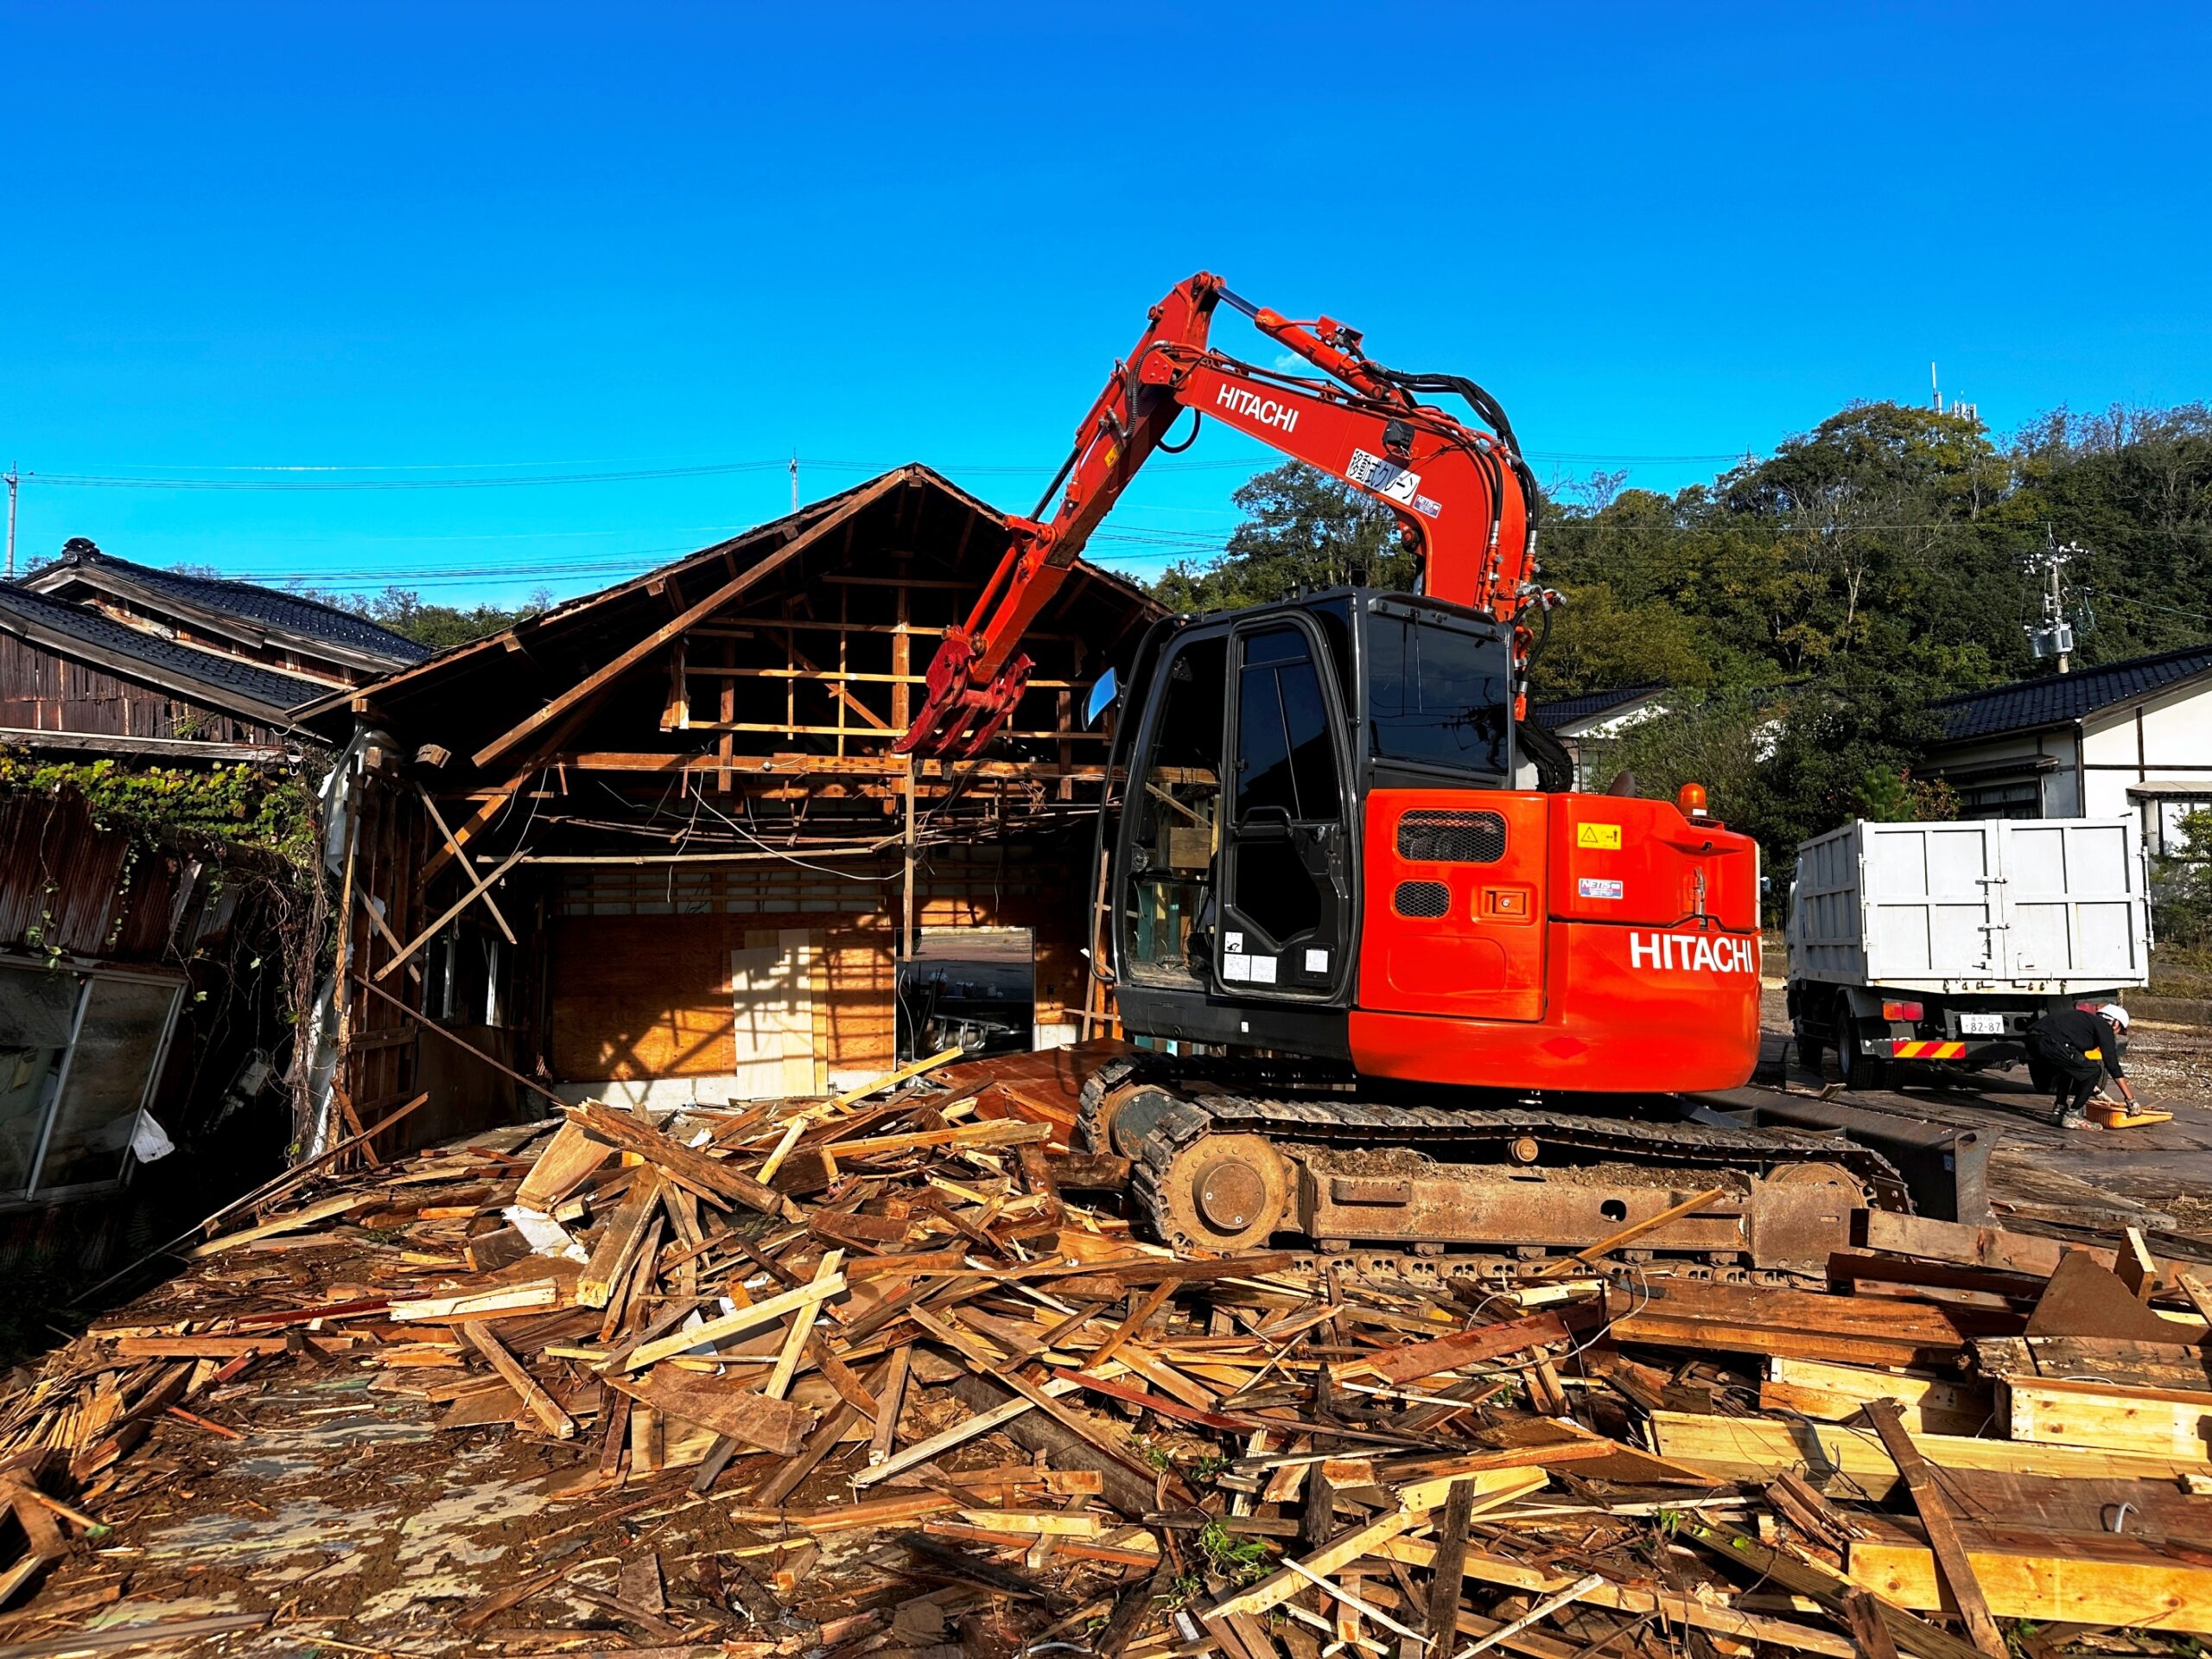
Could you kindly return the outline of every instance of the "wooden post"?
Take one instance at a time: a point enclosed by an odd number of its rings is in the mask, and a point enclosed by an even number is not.
[[[723,675],[720,687],[717,708],[719,730],[716,750],[719,765],[716,785],[718,793],[728,794],[733,789],[734,725],[735,715],[735,677],[734,672]],[[722,640],[722,666],[733,671],[736,665],[736,644],[734,639],[726,638]]]

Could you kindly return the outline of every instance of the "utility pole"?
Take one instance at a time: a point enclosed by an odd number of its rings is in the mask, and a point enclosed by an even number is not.
[[[12,582],[16,574],[16,516],[17,497],[20,476],[16,465],[11,462],[4,479],[8,492],[8,510],[5,556],[5,578]]]
[[[2056,544],[2051,527],[2046,524],[2046,546],[2038,561],[2044,566],[2048,586],[2042,598],[2041,623],[2026,626],[2031,653],[2037,658],[2056,656],[2059,675],[2070,672],[2070,654],[2075,645],[2074,627],[2065,620],[2061,573],[2065,563],[2086,551],[2076,543]]]
[[[791,497],[791,511],[795,514],[798,512],[800,505],[799,485],[799,466],[798,458],[794,450],[789,463]]]

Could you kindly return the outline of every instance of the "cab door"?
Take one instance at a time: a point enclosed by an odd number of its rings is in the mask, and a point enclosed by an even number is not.
[[[1215,965],[1218,990],[1236,998],[1328,999],[1345,984],[1353,912],[1349,821],[1344,790],[1347,726],[1318,635],[1304,618],[1280,614],[1240,626],[1232,637],[1233,696],[1229,727],[1228,798],[1224,823],[1225,877]]]

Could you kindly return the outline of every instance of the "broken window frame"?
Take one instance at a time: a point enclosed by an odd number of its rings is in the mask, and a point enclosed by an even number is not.
[[[84,1024],[97,985],[104,982],[124,982],[166,987],[170,995],[143,1068],[132,1125],[133,1133],[149,1108],[174,1039],[187,982],[181,976],[147,969],[116,968],[65,959],[58,962],[0,955],[0,970],[71,975],[78,981],[68,1042],[60,1049],[41,1105],[35,1146],[22,1186],[0,1189],[0,1210],[41,1205],[116,1192],[126,1185],[138,1161],[126,1141],[114,1176],[48,1187],[42,1185],[57,1124],[85,1033]]]

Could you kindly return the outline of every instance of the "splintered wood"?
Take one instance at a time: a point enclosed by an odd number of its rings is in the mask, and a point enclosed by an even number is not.
[[[1632,1227],[1533,1258],[1267,1250],[1181,1255],[1143,1242],[1108,1191],[1120,1162],[1067,1144],[1078,1080],[1110,1047],[960,1066],[943,1054],[843,1096],[645,1115],[600,1105],[359,1173],[283,1182],[176,1245],[177,1276],[16,1377],[0,1420],[0,1637],[28,1654],[102,1647],[117,1579],[72,1575],[144,1547],[104,1513],[134,1495],[191,1515],[181,1460],[252,1453],[258,1401],[312,1402],[335,1389],[432,1417],[447,1438],[533,1448],[544,1466],[542,1535],[436,1618],[472,1652],[1197,1655],[1661,1659],[1672,1653],[2055,1659],[2078,1632],[2212,1632],[2212,1399],[2203,1267],[2158,1260],[2139,1236],[2095,1251],[2020,1235],[1867,1211],[1826,1275],[1774,1283],[1709,1260],[1671,1265]],[[638,1528],[714,1514],[712,1546],[639,1551]],[[302,1633],[288,1648],[416,1651],[365,1625]],[[1710,1198],[1684,1176],[1667,1214]],[[256,1618],[283,1626],[289,1586]]]

